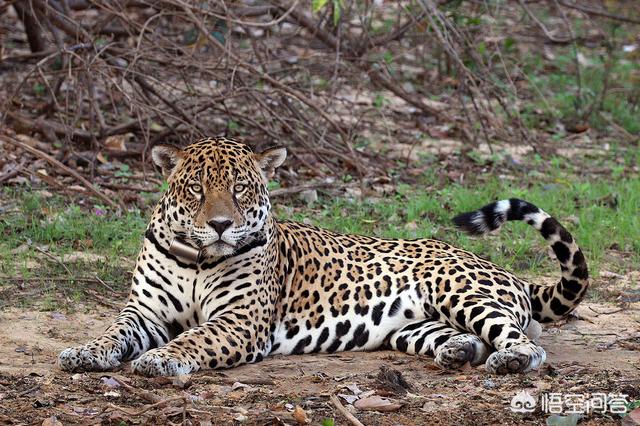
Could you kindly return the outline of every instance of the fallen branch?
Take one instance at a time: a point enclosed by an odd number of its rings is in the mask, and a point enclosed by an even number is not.
[[[46,40],[42,35],[40,31],[40,24],[38,21],[37,17],[32,14],[33,9],[30,6],[28,2],[22,2],[18,1],[13,3],[13,7],[23,23],[27,37],[31,52],[36,53],[43,52],[46,47]]]
[[[17,394],[16,397],[21,397],[29,394],[40,389],[41,385],[39,384],[32,387]]]
[[[364,424],[362,423],[342,405],[337,396],[332,394],[330,397],[331,401],[336,408],[353,426],[364,426]]]
[[[37,119],[35,120],[18,113],[8,110],[5,114],[12,119],[19,122],[23,127],[28,128],[35,129],[41,133],[44,134],[51,132],[58,136],[69,136],[70,139],[75,137],[85,142],[91,142],[92,138],[91,133],[81,129],[67,127],[57,122],[41,119]]]
[[[119,210],[120,206],[111,199],[101,192],[85,178],[75,171],[49,155],[20,141],[16,140],[11,137],[4,135],[0,135],[0,140],[9,143],[30,153],[39,158],[43,159],[55,167],[78,180],[91,192],[109,205]]]
[[[97,303],[110,309],[116,310],[117,311],[121,310],[123,306],[117,303],[113,302],[107,298],[103,296],[94,290],[87,288],[83,289],[84,294],[88,294],[95,299]]]

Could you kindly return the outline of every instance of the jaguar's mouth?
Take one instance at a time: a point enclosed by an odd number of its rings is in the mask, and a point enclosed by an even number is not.
[[[217,240],[217,241],[202,247],[200,251],[200,257],[201,259],[210,257],[215,258],[232,255],[236,250],[236,245],[227,243],[223,240]]]
[[[210,250],[214,250],[219,251],[217,250],[234,249],[236,245],[230,244],[222,240],[219,240],[215,242],[206,246],[202,247],[202,250],[208,249]]]

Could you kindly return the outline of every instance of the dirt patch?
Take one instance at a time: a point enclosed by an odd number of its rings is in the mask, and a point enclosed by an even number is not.
[[[67,346],[84,342],[100,333],[116,315],[116,311],[101,308],[82,313],[64,314],[11,308],[0,313],[0,422],[38,424],[54,416],[64,424],[83,423],[159,423],[188,421],[192,424],[228,424],[242,422],[249,424],[296,424],[296,419],[309,419],[312,424],[320,424],[324,419],[334,418],[337,425],[347,423],[330,399],[330,395],[343,394],[339,400],[364,424],[493,424],[499,419],[502,424],[539,424],[546,416],[539,407],[532,413],[519,414],[509,410],[511,399],[523,390],[536,397],[545,393],[591,394],[596,392],[629,394],[629,401],[640,399],[640,303],[631,304],[622,309],[607,304],[585,303],[576,311],[577,315],[566,322],[545,327],[541,341],[548,354],[548,362],[543,370],[524,375],[493,376],[478,368],[446,373],[439,370],[430,358],[387,351],[360,353],[353,352],[268,358],[263,362],[230,370],[201,372],[180,380],[144,378],[130,374],[127,366],[115,373],[68,374],[56,369],[56,354]],[[402,408],[392,412],[362,411],[349,406],[357,392],[371,392],[401,404]],[[587,424],[619,423],[618,415],[594,414],[587,418]],[[393,382],[400,372],[408,388]]]

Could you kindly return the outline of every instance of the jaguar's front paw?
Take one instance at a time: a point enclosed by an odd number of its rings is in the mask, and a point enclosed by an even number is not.
[[[468,362],[473,366],[479,365],[485,361],[489,355],[490,349],[480,338],[472,334],[462,334],[451,338],[436,350],[436,354],[435,361],[438,365],[447,370],[460,368]]]
[[[147,376],[175,376],[187,374],[197,371],[199,367],[196,363],[184,361],[181,357],[162,348],[159,348],[148,351],[132,362],[132,370],[137,373]]]
[[[112,370],[120,366],[120,351],[117,351],[97,348],[92,348],[87,345],[65,349],[58,355],[58,364],[62,370],[71,372],[84,371],[103,371]]]
[[[527,372],[540,367],[546,359],[546,353],[544,349],[531,342],[512,346],[508,348],[497,351],[490,355],[485,364],[488,372],[495,374],[520,373]]]

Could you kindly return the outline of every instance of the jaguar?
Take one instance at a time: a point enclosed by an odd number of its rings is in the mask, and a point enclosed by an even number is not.
[[[152,214],[137,260],[127,304],[103,334],[83,345],[61,351],[57,363],[65,371],[112,370],[130,359],[133,372],[150,376],[187,374],[206,368],[227,368],[260,361],[269,354],[297,354],[344,351],[367,351],[385,348],[412,354],[427,354],[443,369],[482,365],[493,374],[519,373],[538,368],[545,362],[546,353],[529,332],[536,323],[559,320],[569,314],[582,300],[589,285],[586,259],[571,234],[554,218],[529,202],[517,199],[502,200],[453,218],[456,226],[475,235],[497,231],[506,221],[523,221],[536,228],[551,248],[560,265],[561,277],[554,286],[528,282],[474,254],[434,239],[399,240],[342,234],[304,224],[274,218],[266,184],[286,158],[286,149],[277,147],[258,153],[242,142],[222,137],[199,140],[184,148],[161,144],[152,148],[152,158],[169,184]],[[174,250],[176,240],[187,250]]]

